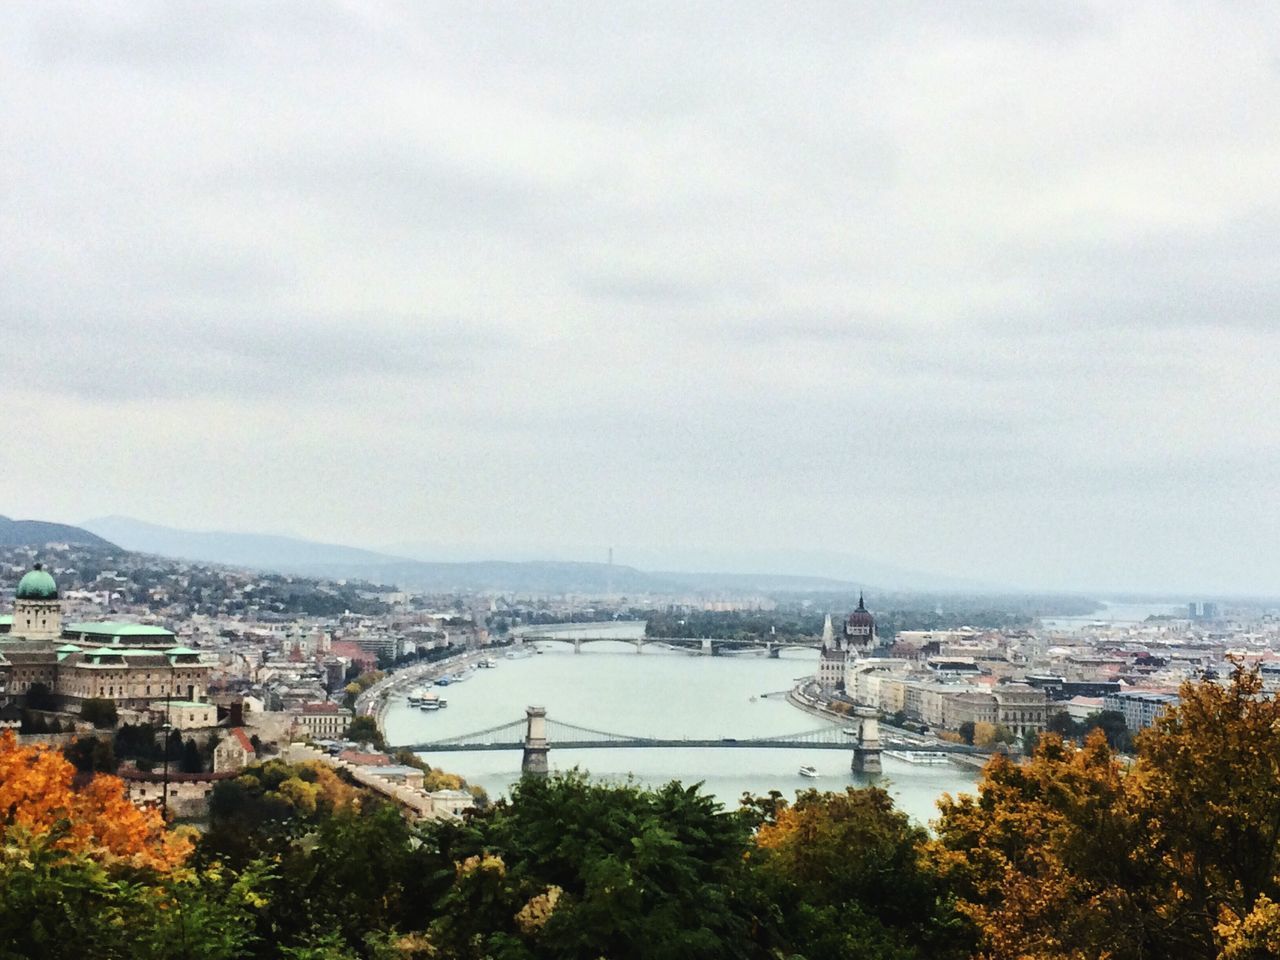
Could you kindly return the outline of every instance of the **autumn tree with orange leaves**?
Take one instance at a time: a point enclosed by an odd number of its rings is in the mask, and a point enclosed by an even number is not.
[[[82,789],[72,789],[76,770],[60,751],[43,746],[21,747],[11,731],[0,734],[0,842],[45,841],[55,850],[86,854],[103,861],[123,860],[135,866],[167,870],[183,861],[191,846],[184,837],[168,832],[158,812],[141,810],[128,801],[123,782],[114,776],[97,775]]]
[[[31,957],[91,956],[103,960],[166,960],[179,957],[224,960],[241,956],[253,935],[251,917],[262,901],[254,889],[260,885],[261,870],[234,875],[219,869],[196,871],[184,865],[191,845],[184,835],[169,832],[157,812],[140,810],[127,801],[122,780],[101,774],[79,789],[74,788],[75,768],[57,749],[20,746],[11,732],[0,733],[0,960]]]
[[[1280,956],[1280,702],[1264,694],[1258,673],[1237,669],[1228,684],[1188,683],[1181,689],[1181,704],[1136,738],[1137,760],[1125,770],[1097,732],[1080,748],[1046,735],[1032,760],[1021,766],[997,756],[986,769],[977,797],[944,798],[933,861],[980,932],[978,957],[990,960],[1131,960],[1160,957],[1238,960]]]

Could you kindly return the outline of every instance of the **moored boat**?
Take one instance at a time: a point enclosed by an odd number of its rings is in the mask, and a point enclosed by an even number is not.
[[[948,753],[941,751],[918,751],[896,750],[885,750],[882,755],[913,764],[922,765],[939,765],[949,763],[951,758]]]

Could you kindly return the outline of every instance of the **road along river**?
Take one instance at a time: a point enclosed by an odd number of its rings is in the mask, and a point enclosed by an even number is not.
[[[523,718],[527,704],[545,705],[549,719],[592,729],[643,737],[704,739],[769,737],[814,730],[825,722],[788,704],[781,694],[815,669],[816,651],[786,650],[777,660],[754,654],[711,657],[650,645],[638,654],[632,643],[600,642],[586,644],[578,655],[568,643],[539,643],[540,654],[507,660],[502,649],[495,650],[496,668],[476,670],[466,682],[434,688],[450,706],[429,713],[410,706],[402,695],[392,700],[384,713],[383,730],[389,744],[421,743],[472,732]],[[797,749],[697,748],[662,750],[623,747],[574,751],[557,749],[552,741],[549,760],[553,769],[583,768],[598,778],[620,781],[630,776],[649,786],[673,780],[700,782],[730,808],[744,791],[763,793],[775,788],[790,798],[796,790],[812,787],[832,791],[873,781],[849,771],[851,752]],[[975,772],[952,765],[918,765],[886,757],[880,782],[910,816],[923,823],[936,816],[935,801],[942,792],[972,791]],[[430,763],[461,774],[495,795],[503,794],[520,775],[520,751],[437,753],[425,755]],[[800,776],[801,765],[815,766],[821,776],[815,779]]]

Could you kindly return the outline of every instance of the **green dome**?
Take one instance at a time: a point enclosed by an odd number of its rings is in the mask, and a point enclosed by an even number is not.
[[[58,600],[58,590],[54,579],[44,570],[40,564],[36,564],[35,568],[24,575],[19,582],[16,593],[16,600]]]

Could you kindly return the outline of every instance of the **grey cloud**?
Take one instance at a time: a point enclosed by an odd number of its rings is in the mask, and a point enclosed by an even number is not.
[[[1280,139],[1268,110],[1280,95],[1269,8],[1037,3],[924,5],[562,4],[43,4],[0,11],[0,122],[12,135],[0,149],[0,393],[12,411],[55,410],[64,444],[0,479],[0,498],[17,514],[34,488],[66,517],[148,510],[146,460],[187,492],[170,509],[201,510],[239,476],[273,468],[276,482],[244,489],[239,516],[201,516],[207,525],[287,527],[333,540],[497,540],[518,525],[529,542],[680,542],[728,551],[867,538],[904,566],[923,556],[979,558],[975,578],[1044,583],[1106,552],[1118,577],[1161,544],[1161,575],[1197,574],[1207,545],[1238,540],[1241,552],[1267,553],[1257,489],[1277,476],[1280,448],[1268,390],[1280,377],[1280,185]],[[81,477],[102,469],[126,477],[86,507]],[[1280,591],[1280,565],[1243,573],[1224,558],[1216,569]],[[376,510],[351,509],[341,485],[369,490]],[[200,445],[167,423],[202,415]],[[153,441],[125,452],[103,440],[127,432]]]

